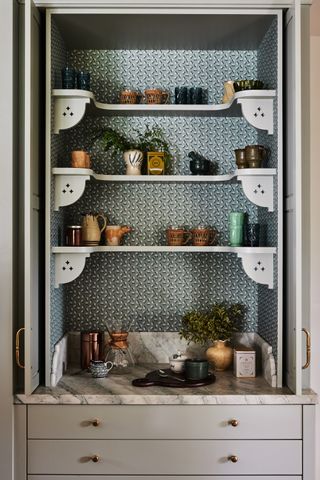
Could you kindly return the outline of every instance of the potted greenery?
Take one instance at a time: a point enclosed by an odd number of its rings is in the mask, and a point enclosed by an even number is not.
[[[232,334],[237,331],[237,324],[243,317],[244,311],[243,306],[239,304],[235,304],[228,306],[223,303],[212,305],[211,311],[205,313],[193,311],[186,314],[182,320],[182,327],[180,333],[181,337],[186,339],[188,343],[193,342],[206,346],[209,342],[213,344],[206,351],[206,356],[209,362],[212,363],[217,371],[223,371],[230,367],[233,357],[233,350],[229,344]]]
[[[128,137],[114,129],[110,127],[100,130],[93,140],[94,142],[98,141],[102,144],[104,151],[112,150],[114,156],[120,153],[123,155],[126,165],[126,175],[140,175],[144,154],[148,152],[163,152],[165,164],[172,158],[170,151],[168,142],[165,139],[164,134],[161,128],[157,126],[150,128],[148,125],[143,133],[142,133],[137,130],[133,130],[136,134],[135,138]]]

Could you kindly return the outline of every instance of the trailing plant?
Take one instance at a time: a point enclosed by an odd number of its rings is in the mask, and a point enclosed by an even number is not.
[[[180,333],[181,338],[185,338],[189,343],[192,342],[204,345],[209,341],[212,342],[216,340],[226,340],[230,338],[232,334],[238,330],[237,326],[244,315],[244,307],[239,304],[234,304],[229,306],[223,303],[213,305],[210,311],[205,313],[194,311],[187,313],[182,319],[182,327]]]
[[[147,125],[143,133],[138,130],[134,130],[136,135],[135,138],[129,137],[110,127],[103,128],[94,136],[92,144],[99,141],[105,151],[112,150],[112,155],[115,156],[128,150],[135,149],[140,150],[145,153],[152,151],[159,151],[164,152],[164,159],[167,163],[172,157],[169,144],[166,140],[162,129],[158,126],[150,127]]]

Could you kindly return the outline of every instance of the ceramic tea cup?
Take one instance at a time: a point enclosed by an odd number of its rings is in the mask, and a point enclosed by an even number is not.
[[[217,235],[218,231],[212,228],[203,226],[198,227],[191,230],[192,236],[192,245],[195,246],[208,246],[213,245],[216,243]]]
[[[182,227],[176,226],[178,227],[172,226],[171,226],[167,228],[166,232],[167,244],[170,246],[181,246],[185,245],[190,241],[192,237],[191,233],[186,230]]]

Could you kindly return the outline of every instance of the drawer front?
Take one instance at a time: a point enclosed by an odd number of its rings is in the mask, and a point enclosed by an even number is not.
[[[164,439],[170,438],[181,439],[302,439],[302,423],[301,406],[295,405],[264,405],[224,406],[216,405],[210,406],[168,405],[146,406],[148,405],[130,406],[117,405],[113,406],[63,406],[36,405],[28,407],[28,438],[33,439]]]
[[[300,440],[285,440],[265,441],[235,440],[231,441],[223,440],[156,440],[150,441],[142,440],[28,440],[28,473],[33,474],[132,475],[257,475],[302,475],[302,445]],[[234,464],[229,458],[237,455],[238,461]],[[96,455],[100,459],[94,463],[91,458]]]
[[[199,476],[188,476],[187,479],[190,480],[302,480],[302,476],[232,476],[205,476],[207,477]],[[72,475],[68,476],[67,480],[141,480],[141,477],[137,476],[103,476],[94,476]],[[29,475],[27,480],[65,480],[65,476],[55,475],[51,476],[45,475]],[[143,480],[185,480],[180,476],[161,476],[153,475],[143,477]]]

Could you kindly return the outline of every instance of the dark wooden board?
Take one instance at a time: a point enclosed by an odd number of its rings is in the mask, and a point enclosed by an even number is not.
[[[186,380],[183,374],[177,374],[173,372],[169,369],[164,370],[164,372],[171,376],[166,378],[160,376],[158,370],[151,371],[143,378],[139,378],[132,381],[132,385],[137,387],[158,386],[168,387],[175,388],[189,388],[205,386],[210,385],[215,382],[215,377],[213,373],[209,373],[208,377],[203,380]],[[184,380],[183,382],[170,377],[180,377],[180,379]]]

